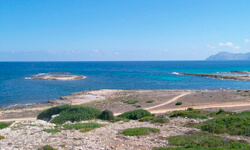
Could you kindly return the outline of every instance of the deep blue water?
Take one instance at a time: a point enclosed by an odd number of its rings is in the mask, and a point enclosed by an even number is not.
[[[219,88],[230,89],[250,89],[250,81],[244,81],[222,80],[208,78],[191,76],[177,75],[171,73],[174,72],[210,73],[223,73],[235,70],[250,70],[250,61],[181,61],[148,61],[146,62],[0,62],[0,106],[4,106],[16,104],[39,103],[45,103],[51,99],[57,99],[61,96],[67,95],[71,93],[86,90],[111,89],[124,89],[128,90],[133,89],[177,89],[218,90]],[[68,72],[72,74],[83,75],[87,76],[87,78],[82,80],[68,81],[29,80],[24,78],[35,76],[40,73],[47,73],[50,72]]]

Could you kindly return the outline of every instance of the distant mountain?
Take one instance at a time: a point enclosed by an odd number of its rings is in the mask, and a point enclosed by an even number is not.
[[[217,60],[250,60],[250,52],[248,53],[244,53],[246,54],[240,53],[236,54],[227,52],[220,52],[215,55],[212,55],[207,58],[206,60],[212,61]]]

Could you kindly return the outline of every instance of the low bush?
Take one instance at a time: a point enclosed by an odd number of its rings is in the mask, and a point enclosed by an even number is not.
[[[61,131],[57,129],[45,129],[41,131],[43,131],[49,133],[56,133]]]
[[[6,122],[8,123],[4,122],[0,122],[0,129],[3,129],[8,127],[13,123],[11,122]]]
[[[147,117],[143,117],[139,119],[139,121],[144,122],[148,122],[153,120],[154,119],[156,118],[152,116],[145,116]]]
[[[115,117],[114,119],[109,122],[113,122],[112,123],[121,121],[125,122],[129,122],[130,120],[130,119],[119,117]]]
[[[77,123],[75,124],[66,124],[62,126],[66,129],[74,129],[78,130],[82,132],[87,132],[92,130],[93,129],[102,127],[105,126],[97,123]]]
[[[200,134],[186,135],[182,135],[174,136],[167,138],[168,140],[169,145],[176,146],[182,146],[188,148],[196,147],[207,148],[211,148],[234,149],[248,149],[250,148],[248,144],[245,142],[240,142],[236,141],[223,137],[207,134],[201,133]]]
[[[58,150],[49,145],[45,145],[45,146],[38,148],[38,150]]]
[[[208,119],[208,117],[225,116],[233,116],[237,114],[234,112],[220,110],[217,112],[206,111],[197,109],[189,108],[186,110],[174,111],[167,114],[165,115],[168,115],[170,117],[178,117],[178,116],[182,117],[193,118],[198,119],[196,118],[204,119]]]
[[[57,124],[62,124],[68,121],[74,122],[77,121],[88,120],[96,118],[101,114],[101,111],[98,109],[96,109],[91,107],[85,106],[75,105],[70,108],[66,110],[61,112],[59,115],[60,116],[55,117],[51,122]]]
[[[250,136],[250,116],[246,114],[242,113],[241,116],[220,116],[210,120],[208,120],[200,124],[194,126],[204,131],[207,131],[211,133],[216,133],[218,134],[227,133],[231,135],[241,135]]]
[[[100,119],[105,120],[113,120],[114,119],[114,115],[112,111],[108,110],[104,110],[99,117]]]
[[[5,137],[4,136],[0,136],[0,140],[5,139]]]
[[[146,101],[146,103],[153,103],[155,101],[153,100],[150,100]]]
[[[153,123],[166,123],[170,122],[168,119],[164,118],[155,118],[150,122]]]
[[[134,104],[138,103],[137,99],[136,101],[121,101],[124,103],[130,104]]]
[[[176,105],[182,105],[182,102],[177,102]]]
[[[73,107],[72,106],[72,105],[65,104],[65,105],[58,106],[50,108],[45,110],[38,114],[40,115],[37,116],[37,120],[38,119],[49,121],[53,115],[61,113],[63,111],[65,111]]]
[[[122,114],[117,117],[120,117],[134,120],[137,120],[143,117],[149,116],[153,116],[152,115],[149,111],[141,109],[136,110],[130,111],[129,111]]]
[[[159,133],[160,131],[159,129],[153,128],[143,127],[139,127],[141,128],[133,128],[125,129],[122,133],[123,135],[132,136],[142,136],[149,135],[151,133]]]

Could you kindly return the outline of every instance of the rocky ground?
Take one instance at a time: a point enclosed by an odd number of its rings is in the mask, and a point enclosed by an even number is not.
[[[171,119],[170,123],[160,124],[152,124],[148,122],[131,121],[129,122],[120,122],[112,123],[95,120],[90,122],[95,122],[106,125],[104,127],[98,128],[93,130],[89,132],[83,133],[77,130],[63,130],[58,133],[48,133],[41,130],[46,129],[51,129],[55,127],[55,125],[41,120],[31,121],[16,121],[9,127],[1,130],[0,135],[6,138],[0,141],[0,149],[3,150],[33,150],[45,145],[49,145],[60,150],[87,150],[91,149],[96,150],[109,150],[113,149],[120,150],[129,150],[133,149],[144,150],[149,150],[155,147],[165,146],[169,146],[166,137],[193,133],[202,132],[198,129],[185,127],[188,122],[197,123],[204,121],[204,120],[197,119],[199,120],[183,118],[178,117],[178,118]],[[142,136],[138,137],[134,136],[125,136],[119,133],[128,128],[134,128],[136,127],[151,127],[160,129],[162,131],[159,133],[152,133],[147,136]],[[221,135],[235,140],[245,140],[250,143],[250,137],[234,136],[225,135]]]

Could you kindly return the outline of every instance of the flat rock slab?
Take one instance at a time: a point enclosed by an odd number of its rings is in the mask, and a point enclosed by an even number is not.
[[[178,73],[181,75],[189,75],[193,76],[206,77],[219,79],[234,80],[241,80],[250,81],[250,75],[227,75],[211,74],[195,73]]]
[[[34,77],[31,78],[34,80],[77,80],[86,78],[86,76],[78,75],[66,75],[63,73],[64,74],[60,73],[48,73],[46,74],[38,75]]]

